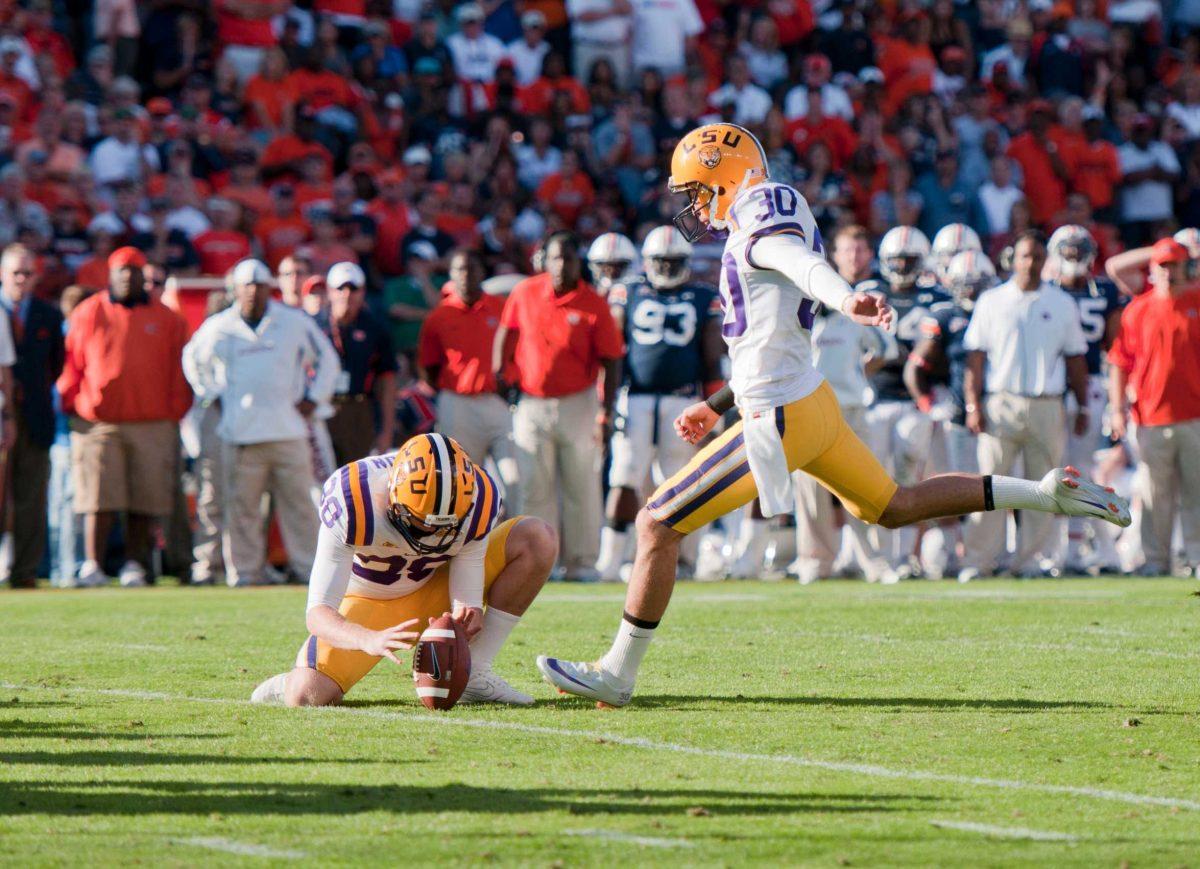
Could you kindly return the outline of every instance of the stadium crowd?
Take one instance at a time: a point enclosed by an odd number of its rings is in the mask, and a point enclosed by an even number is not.
[[[731,3],[714,0],[213,0],[23,0],[0,7],[0,349],[7,543],[0,573],[16,588],[48,575],[56,585],[145,584],[160,573],[245,586],[308,575],[323,481],[337,467],[436,426],[499,471],[509,508],[547,517],[563,529],[561,577],[616,579],[630,556],[626,532],[642,494],[688,459],[670,435],[671,408],[720,384],[719,241],[688,245],[667,227],[682,203],[665,190],[672,148],[694,125],[720,119],[749,127],[765,145],[772,176],[804,194],[839,273],[887,295],[900,316],[893,336],[818,314],[813,331],[818,362],[856,428],[900,480],[956,468],[1038,476],[1066,459],[1136,496],[1138,521],[1120,537],[1094,523],[991,514],[909,533],[868,529],[841,515],[828,494],[797,477],[795,523],[746,515],[697,536],[686,556],[694,576],[857,575],[885,583],[912,576],[1194,571],[1200,563],[1200,237],[1200,171],[1200,3],[1193,0],[773,0]],[[195,294],[205,293],[208,319],[184,317]],[[267,533],[271,514],[287,555]]]

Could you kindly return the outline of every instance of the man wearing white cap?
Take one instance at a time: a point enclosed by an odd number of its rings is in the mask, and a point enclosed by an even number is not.
[[[551,48],[545,38],[546,28],[546,18],[540,10],[530,9],[521,16],[522,37],[508,44],[505,54],[513,63],[518,85],[525,87],[530,85],[541,75],[543,60]]]
[[[396,402],[395,380],[397,365],[389,333],[365,307],[366,277],[360,265],[347,261],[335,264],[328,272],[326,281],[329,306],[316,317],[318,325],[334,346],[341,363],[333,398],[334,413],[327,423],[338,467],[374,452],[389,452],[393,446]]]
[[[451,54],[458,77],[469,82],[491,83],[494,77],[496,66],[506,53],[504,43],[494,36],[484,31],[485,11],[479,3],[471,2],[458,7],[455,14],[460,30],[446,38],[446,45]]]
[[[226,525],[224,545],[227,583],[235,587],[265,582],[265,522],[261,511],[262,497],[269,490],[292,570],[306,580],[313,561],[318,520],[311,494],[311,457],[305,421],[317,405],[331,397],[340,369],[336,351],[310,316],[270,299],[271,273],[264,263],[251,259],[240,262],[232,272],[234,303],[230,308],[206,320],[184,350],[184,371],[198,397],[220,402],[221,419],[216,431],[226,446]]]

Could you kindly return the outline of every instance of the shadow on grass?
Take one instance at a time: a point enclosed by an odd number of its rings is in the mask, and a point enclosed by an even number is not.
[[[327,758],[316,761],[309,757],[250,756],[164,751],[133,751],[127,750],[105,751],[19,751],[13,752],[0,750],[0,764],[13,765],[23,764],[68,767],[80,766],[85,767],[111,766],[128,767],[190,765],[211,766],[236,765],[300,765],[366,763],[378,763],[378,760],[363,758]],[[423,760],[388,761],[405,764],[428,762]]]
[[[636,694],[629,708],[664,709],[710,708],[715,705],[746,706],[817,706],[892,709],[912,709],[953,711],[965,709],[992,710],[1014,713],[1028,713],[1113,708],[1110,704],[1078,700],[1053,701],[1049,700],[985,698],[873,697],[698,695],[646,695]],[[593,701],[562,698],[556,702],[582,707],[595,706]]]
[[[93,740],[134,740],[142,742],[148,739],[221,739],[231,735],[227,733],[206,732],[200,733],[189,732],[177,733],[148,732],[134,719],[125,726],[118,725],[108,730],[84,729],[85,725],[66,722],[49,722],[14,718],[0,720],[0,739],[52,739],[88,741]],[[0,748],[0,762],[7,756]],[[95,728],[97,724],[86,725]]]
[[[665,789],[488,788],[456,783],[433,787],[319,783],[142,781],[52,783],[40,782],[0,782],[0,803],[8,814],[101,815],[185,814],[260,815],[333,815],[385,811],[400,814],[456,812],[515,814],[566,812],[572,815],[684,815],[698,806],[714,816],[789,815],[799,813],[871,813],[910,810],[915,802],[924,808],[941,799],[903,794],[865,794],[807,793],[781,794],[749,793],[743,790]]]

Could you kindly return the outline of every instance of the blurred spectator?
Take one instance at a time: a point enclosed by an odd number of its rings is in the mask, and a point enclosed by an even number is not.
[[[218,0],[215,4],[218,42],[224,46],[223,58],[232,64],[241,82],[246,83],[260,68],[266,51],[278,43],[272,24],[272,19],[286,11],[291,4],[285,0]]]
[[[808,114],[810,98],[819,96],[824,114],[840,117],[847,121],[854,118],[854,110],[849,97],[844,88],[830,82],[832,67],[829,60],[822,54],[811,54],[805,58],[803,68],[804,82],[789,90],[784,100],[784,112],[788,119],[800,118]]]
[[[341,369],[333,394],[334,414],[326,421],[338,467],[373,453],[386,453],[393,448],[396,402],[396,360],[388,333],[365,307],[366,278],[361,268],[354,262],[341,262],[331,268],[326,279],[329,307],[317,317],[318,325],[331,341],[341,362]]]
[[[1122,313],[1120,330],[1108,357],[1113,366],[1109,387],[1112,435],[1119,440],[1132,431],[1136,442],[1139,467],[1146,483],[1141,539],[1145,560],[1141,573],[1155,576],[1172,571],[1172,541],[1177,514],[1181,525],[1186,570],[1194,577],[1200,565],[1200,339],[1200,291],[1196,287],[1187,250],[1175,240],[1165,237],[1154,244],[1151,256],[1150,290],[1135,298]]]
[[[439,195],[431,191],[422,196],[416,207],[416,219],[408,233],[401,239],[400,250],[403,262],[407,265],[414,256],[433,262],[439,270],[444,270],[445,258],[455,245],[453,238],[438,227],[438,216],[440,208]],[[431,258],[425,256],[431,247],[435,255]]]
[[[311,318],[270,299],[270,272],[262,262],[246,259],[233,270],[235,304],[205,321],[186,347],[184,359],[188,380],[201,400],[218,402],[222,416],[216,431],[224,443],[226,515],[224,557],[227,585],[238,586],[266,583],[264,518],[261,512],[263,494],[270,493],[291,568],[297,577],[306,577],[311,569],[318,522],[311,487],[313,458],[307,438],[306,418],[332,395],[341,368],[335,350]]]
[[[1152,241],[1165,233],[1167,223],[1173,215],[1173,198],[1172,185],[1180,176],[1181,168],[1173,149],[1164,142],[1153,140],[1154,122],[1148,115],[1138,115],[1134,120],[1131,141],[1121,146],[1119,152],[1122,180],[1120,226],[1125,244],[1131,247],[1137,247]]]
[[[308,240],[310,233],[309,223],[300,212],[296,202],[294,186],[289,183],[280,183],[273,187],[271,193],[272,207],[270,212],[259,216],[254,225],[255,238],[266,262],[271,267],[279,269],[285,258]]]
[[[187,330],[182,318],[148,296],[144,281],[145,254],[133,247],[122,247],[109,257],[109,288],[80,303],[72,313],[66,340],[65,365],[57,383],[65,413],[72,414],[72,445],[74,509],[84,517],[85,562],[80,568],[78,584],[87,586],[107,583],[104,567],[107,541],[118,513],[125,513],[125,557],[118,576],[122,586],[142,586],[147,582],[155,521],[171,514],[173,484],[178,475],[179,423],[193,400],[180,363]]]
[[[517,460],[512,435],[512,416],[506,401],[498,395],[492,368],[493,344],[505,303],[502,298],[484,293],[482,286],[484,275],[483,260],[476,251],[463,249],[455,252],[450,258],[450,282],[446,287],[441,301],[424,322],[420,334],[419,364],[422,380],[437,392],[438,430],[458,441],[478,463],[490,457],[499,469],[510,504],[519,504]]]
[[[1048,226],[1065,203],[1066,184],[1070,179],[1069,171],[1057,144],[1049,135],[1053,111],[1051,104],[1044,100],[1035,100],[1029,106],[1028,130],[1013,139],[1006,153],[1021,166],[1026,196],[1030,203],[1033,221],[1040,226]]]
[[[455,71],[458,77],[469,82],[492,82],[496,66],[506,53],[505,45],[494,36],[484,30],[485,11],[479,3],[467,2],[457,8],[454,15],[461,29],[447,37],[446,44],[452,57]]]
[[[545,272],[518,284],[506,302],[496,337],[492,368],[500,394],[507,394],[511,385],[522,393],[512,423],[525,502],[522,511],[539,517],[563,529],[562,565],[569,579],[592,578],[598,553],[600,522],[600,454],[611,431],[612,405],[618,383],[623,341],[604,300],[582,279],[582,266],[575,237],[569,233],[552,234],[545,247]],[[597,401],[597,377],[602,376],[603,404]]]
[[[545,38],[546,24],[545,16],[538,10],[529,10],[521,16],[522,38],[508,44],[506,51],[506,56],[514,65],[518,86],[529,86],[542,74],[542,64],[546,55],[551,49]]]
[[[733,117],[735,123],[745,126],[757,125],[763,122],[772,105],[771,96],[752,80],[748,63],[745,57],[738,55],[731,55],[726,62],[727,77],[724,84],[710,95],[710,103],[715,107],[730,105],[734,106]]]
[[[980,474],[1009,474],[1020,456],[1026,476],[1036,480],[1060,464],[1066,444],[1067,427],[1063,398],[1068,387],[1076,398],[1075,432],[1082,435],[1088,424],[1087,348],[1076,303],[1065,291],[1041,280],[1047,249],[1040,233],[1024,232],[1014,243],[1012,279],[983,293],[975,304],[963,343],[969,353],[965,389],[967,427],[978,436],[978,457]],[[993,511],[971,515],[966,532],[966,566],[960,579],[992,574],[1005,543],[1004,514]],[[1056,518],[1048,516],[1046,522],[1028,512],[1021,514],[1020,545],[1010,569],[1027,576],[1043,575],[1042,557],[1053,558],[1057,544],[1050,539]]]
[[[952,223],[963,223],[970,226],[983,237],[989,233],[987,222],[975,191],[959,178],[957,154],[952,148],[937,151],[934,170],[921,178],[916,185],[916,190],[922,201],[922,210],[918,227],[932,238],[939,229]]]
[[[185,232],[168,226],[168,201],[162,197],[155,197],[150,200],[149,217],[152,225],[149,230],[135,233],[130,240],[131,244],[144,252],[149,260],[162,263],[176,276],[195,275],[202,267],[195,248]]]
[[[407,274],[387,280],[384,285],[382,296],[382,304],[390,323],[390,329],[394,350],[411,358],[416,352],[421,325],[441,299],[440,288],[445,277],[438,269],[439,254],[431,242],[420,240],[409,246],[408,269]]]
[[[632,67],[636,72],[646,68],[656,69],[666,78],[683,72],[689,55],[694,54],[697,38],[704,30],[703,22],[693,0],[632,0],[633,17],[632,22]]]
[[[312,271],[310,262],[302,256],[294,255],[285,256],[278,264],[277,276],[277,284],[283,304],[289,307],[300,308],[302,303],[302,290]]]
[[[208,214],[211,224],[210,228],[196,236],[192,242],[197,254],[201,274],[212,276],[223,276],[235,265],[250,254],[250,239],[238,229],[242,221],[241,208],[237,203],[222,197],[215,197],[207,200]]]
[[[978,191],[979,206],[989,233],[998,236],[1009,232],[1011,228],[1011,214],[1015,204],[1026,200],[1025,194],[1013,181],[1013,164],[1009,157],[999,156],[991,160],[991,175]]]
[[[1104,216],[1111,222],[1115,215],[1112,208],[1118,186],[1122,177],[1119,155],[1115,145],[1103,138],[1103,126],[1104,114],[1099,108],[1090,105],[1083,108],[1083,126],[1084,138],[1067,156],[1071,190],[1084,193],[1088,198],[1094,210]]]
[[[602,61],[609,65],[618,88],[628,87],[632,70],[630,42],[633,7],[628,0],[566,0],[566,9],[570,19],[573,50],[572,68],[575,78],[582,82],[590,82],[595,64]]]
[[[34,254],[22,245],[7,246],[0,258],[0,304],[5,310],[16,349],[16,361],[12,371],[13,390],[6,393],[5,416],[13,420],[15,430],[8,448],[7,478],[12,554],[8,575],[11,588],[33,586],[46,544],[47,489],[50,471],[49,451],[55,437],[55,418],[51,390],[64,365],[63,318],[56,308],[34,297],[38,278]],[[7,444],[9,437],[7,424],[3,433]]]

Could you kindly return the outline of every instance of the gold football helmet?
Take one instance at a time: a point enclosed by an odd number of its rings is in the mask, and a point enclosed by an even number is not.
[[[668,187],[672,193],[687,193],[690,203],[674,217],[673,222],[689,242],[696,242],[710,229],[726,229],[728,208],[742,189],[769,179],[765,153],[755,136],[743,127],[727,123],[717,123],[699,127],[682,138],[674,150]]]
[[[474,503],[475,491],[474,465],[464,450],[454,439],[435,433],[411,437],[397,453],[393,461],[389,485],[388,519],[415,551],[428,555],[444,553],[453,545]]]

